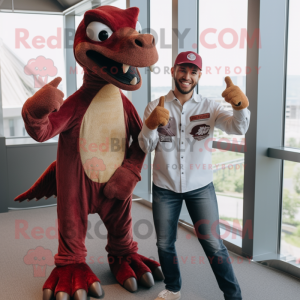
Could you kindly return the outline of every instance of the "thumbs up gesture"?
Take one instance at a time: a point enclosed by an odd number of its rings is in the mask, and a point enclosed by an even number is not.
[[[156,107],[145,121],[146,126],[150,129],[153,130],[157,128],[159,125],[166,126],[169,120],[169,112],[164,106],[165,97],[163,96],[161,96],[158,104]]]
[[[222,96],[223,97],[224,97],[226,102],[230,103],[235,110],[241,110],[249,106],[249,102],[248,99],[238,86],[234,85],[230,77],[228,76],[224,78],[227,86],[225,90],[223,91]]]
[[[41,119],[47,115],[53,112],[57,112],[60,108],[63,103],[64,94],[57,88],[62,79],[58,77],[53,80],[44,86],[25,102],[22,110],[27,111],[30,115],[36,119]]]

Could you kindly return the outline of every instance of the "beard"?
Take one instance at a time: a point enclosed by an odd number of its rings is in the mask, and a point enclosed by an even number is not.
[[[196,87],[197,83],[193,84],[189,90],[187,91],[182,90],[182,88],[180,86],[179,80],[178,80],[174,78],[173,79],[175,83],[175,85],[178,90],[181,94],[188,94]]]

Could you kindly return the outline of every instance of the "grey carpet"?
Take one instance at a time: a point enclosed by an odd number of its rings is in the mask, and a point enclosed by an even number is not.
[[[0,252],[0,299],[42,300],[42,286],[54,266],[47,266],[45,277],[34,277],[32,265],[26,265],[23,260],[28,250],[41,246],[52,251],[53,255],[57,252],[58,243],[56,239],[49,239],[42,233],[40,239],[33,238],[31,232],[34,227],[41,227],[45,232],[47,228],[55,225],[56,213],[56,207],[12,211],[0,215],[0,239],[1,243]],[[222,293],[219,289],[207,259],[197,239],[184,229],[179,226],[178,237],[176,244],[183,281],[182,292],[182,299],[219,300],[223,299]],[[292,300],[299,299],[300,285],[299,281],[279,272],[246,260],[237,261],[237,255],[230,253],[234,259],[233,266],[242,290],[244,300],[271,300],[278,299]],[[86,243],[88,253],[87,262],[100,279],[106,294],[105,299],[120,299],[124,300],[131,299],[155,299],[158,293],[165,288],[163,282],[157,282],[151,289],[139,288],[138,292],[132,294],[122,288],[116,281],[110,271],[108,263],[97,263],[97,257],[101,261],[106,258],[105,246],[107,241],[103,236],[107,232],[102,224],[97,234],[95,232],[95,225],[99,220],[98,215],[90,215],[89,219],[92,225]],[[148,257],[153,257],[158,261],[155,233],[152,218],[151,209],[135,201],[132,209],[133,223],[140,231],[134,230],[135,239],[139,244],[139,253]],[[23,220],[28,223],[27,233],[30,239],[26,239],[21,235],[19,239],[15,234],[15,224],[18,220]],[[199,264],[199,257],[204,257],[204,264]],[[148,226],[144,225],[148,220]],[[183,263],[182,258],[187,260]]]

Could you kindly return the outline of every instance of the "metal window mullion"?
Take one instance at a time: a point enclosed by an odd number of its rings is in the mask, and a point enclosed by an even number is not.
[[[142,120],[145,108],[151,100],[151,77],[150,73],[149,68],[144,68],[142,73],[140,71],[142,78],[142,85],[140,89],[132,93],[132,102],[136,109]],[[144,164],[147,168],[143,168],[141,173],[142,179],[137,185],[133,193],[134,194],[149,201],[150,201],[151,197],[151,154],[147,154]],[[136,7],[140,8],[139,21],[141,24],[142,28],[148,30],[143,30],[143,33],[150,33],[150,0],[131,0],[126,2],[126,5],[130,7]]]
[[[0,188],[1,194],[0,209],[0,213],[7,212],[8,210],[9,197],[8,186],[7,157],[7,152],[6,141],[5,137],[4,137],[0,135]]]
[[[3,111],[2,94],[2,73],[1,75],[2,70],[1,65],[1,56],[0,59],[0,136],[4,136],[4,124]]]
[[[63,24],[64,24],[64,57],[65,61],[66,83],[66,88],[67,94],[66,96],[68,97],[73,94],[77,90],[76,69],[76,61],[73,52],[73,47],[67,47],[67,34],[66,29],[72,30],[75,34],[75,15],[65,15]],[[71,72],[71,68],[76,71],[72,72],[74,73]]]
[[[278,220],[278,238],[277,249],[277,253],[280,254],[281,248],[281,240],[282,222],[282,216],[283,198],[283,192],[284,168],[284,162],[285,161],[281,160],[281,164],[280,169],[281,183],[279,191],[280,197],[279,205]]]
[[[178,38],[175,32],[176,28],[178,31],[178,1],[180,0],[172,0],[172,66],[173,66],[175,61],[178,54]],[[173,80],[172,81],[172,89],[174,90],[175,88],[175,84]]]
[[[188,51],[198,51],[197,49],[193,49],[193,44],[197,44],[198,48],[198,39],[199,41],[198,34],[199,29],[198,18],[199,11],[198,8],[198,0],[189,0],[187,5],[187,0],[178,0],[174,3],[177,3],[177,7],[173,7],[174,13],[173,28],[178,31],[178,37],[176,33],[176,41],[174,35],[174,39],[173,43],[176,43],[173,54],[173,63],[178,53]],[[196,92],[198,92],[198,84],[196,87]],[[175,14],[177,11],[177,17],[175,20]]]
[[[243,153],[243,155],[246,151],[246,145],[242,144],[238,144],[232,143],[221,142],[213,141],[213,143],[212,148],[227,151],[239,153]]]
[[[268,149],[267,153],[268,157],[278,159],[300,163],[300,149],[285,147],[278,147],[276,148],[268,148]]]
[[[287,12],[286,21],[286,33],[285,38],[286,36],[285,45],[285,74],[283,86],[284,90],[283,112],[283,116],[282,137],[282,146],[285,146],[285,130],[286,112],[286,108],[287,102],[286,104],[287,86],[287,73],[288,51],[288,46],[289,34],[288,36],[289,28],[289,0],[286,0],[286,14]],[[282,160],[281,163],[281,167],[280,174],[281,178],[280,195],[280,208],[278,216],[279,221],[278,232],[278,239],[277,250],[278,254],[280,253],[281,249],[281,242],[282,220],[282,214],[283,200],[284,170],[284,160]]]
[[[286,107],[287,103],[286,102],[287,84],[287,74],[288,50],[288,43],[289,37],[288,33],[289,29],[289,17],[287,14],[286,23],[286,28],[285,55],[285,71],[284,84],[283,82],[284,88],[284,92],[283,111],[283,121],[284,119],[282,134],[282,146],[285,146],[285,125],[286,111]],[[288,15],[289,13],[289,1],[291,0],[286,0],[286,9]]]
[[[257,260],[267,259],[277,254],[279,237],[278,236],[281,188],[281,161],[273,160],[268,157],[268,149],[270,145],[280,145],[282,141],[283,120],[282,109],[284,97],[285,60],[286,16],[286,2],[267,0],[262,1],[256,0],[248,0],[248,30],[250,37],[256,28],[260,29],[262,47],[258,48],[255,44],[253,48],[247,47],[247,64],[253,71],[247,75],[246,86],[247,95],[250,103],[251,117],[250,127],[246,135],[247,151],[245,155],[244,200],[243,220],[244,234],[246,222],[251,222],[250,226],[253,231],[253,238],[247,234],[243,239],[243,252]],[[272,118],[266,117],[269,112],[272,106]],[[255,72],[255,68],[261,67],[259,73]],[[268,133],[270,132],[279,132],[279,135]],[[268,9],[272,6],[272,15]]]

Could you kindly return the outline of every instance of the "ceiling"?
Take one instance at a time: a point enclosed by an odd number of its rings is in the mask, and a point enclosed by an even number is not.
[[[62,12],[80,2],[82,2],[85,0],[0,0],[0,10],[10,10],[23,11],[21,10],[28,11],[51,12],[58,12],[56,13]]]

